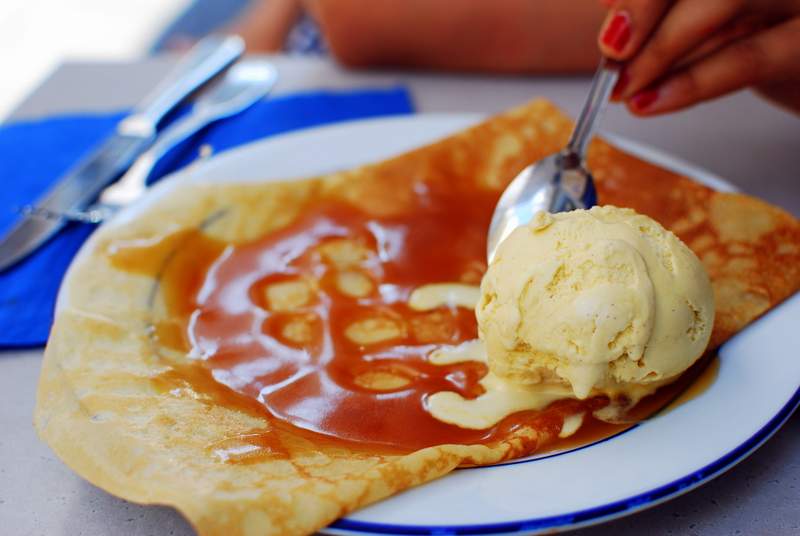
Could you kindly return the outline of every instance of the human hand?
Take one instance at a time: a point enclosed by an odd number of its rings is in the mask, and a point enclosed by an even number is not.
[[[344,65],[357,68],[388,67],[416,68],[453,71],[507,73],[585,73],[595,69],[599,56],[594,40],[606,10],[594,0],[470,0],[448,1],[410,0],[303,0],[304,8],[318,24],[333,56]]]
[[[602,0],[610,9],[599,36],[600,50],[608,57],[626,63],[612,98],[625,102],[630,110],[637,115],[653,115],[676,110],[744,88],[751,87],[778,103],[800,112],[800,0]]]

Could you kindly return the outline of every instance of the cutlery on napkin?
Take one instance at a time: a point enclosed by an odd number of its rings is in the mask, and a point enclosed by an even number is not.
[[[42,212],[41,217],[54,217],[89,223],[99,223],[113,216],[118,210],[140,198],[147,190],[147,178],[160,159],[172,149],[211,123],[242,112],[266,96],[274,86],[278,76],[275,67],[266,59],[248,59],[239,62],[228,70],[220,80],[201,94],[194,102],[190,113],[178,119],[158,134],[156,141],[149,149],[142,153],[124,175],[101,192],[96,203],[85,210],[58,213]]]
[[[33,213],[40,211],[51,214],[83,210],[109,184],[127,170],[137,157],[154,142],[158,126],[162,119],[193,92],[209,81],[239,58],[244,51],[244,42],[239,36],[212,36],[202,40],[189,52],[169,75],[131,113],[117,124],[114,133],[35,202],[36,210],[25,211]],[[64,227],[67,219],[58,217],[42,218],[32,214],[25,214],[0,241],[0,272],[19,262],[33,252]]]
[[[402,87],[334,91],[312,91],[275,97],[261,101],[234,117],[215,122],[161,158],[150,175],[151,182],[196,160],[200,147],[210,145],[216,154],[245,143],[289,131],[342,121],[381,116],[413,113],[409,92]],[[109,135],[125,113],[64,116],[0,126],[0,173],[4,186],[0,191],[0,234],[12,226],[18,215],[12,209],[31,203],[95,144]],[[0,348],[40,346],[45,343],[50,328],[55,300],[60,282],[72,258],[95,226],[81,223],[68,223],[60,233],[19,264],[0,274]]]

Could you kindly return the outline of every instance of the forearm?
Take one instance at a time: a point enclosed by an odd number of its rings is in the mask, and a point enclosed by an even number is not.
[[[434,69],[487,71],[492,72],[578,72],[592,70],[598,58],[595,37],[605,12],[596,0],[462,0],[450,2],[442,0],[307,0],[306,5],[318,21],[333,53],[343,63],[353,66],[411,66]]]
[[[269,52],[281,50],[289,32],[302,12],[301,0],[262,0],[251,5],[233,26],[229,30],[242,36],[245,40],[248,50],[258,52]]]

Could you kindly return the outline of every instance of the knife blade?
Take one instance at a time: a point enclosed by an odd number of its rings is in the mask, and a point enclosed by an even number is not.
[[[163,129],[154,144],[143,153],[121,178],[103,190],[98,197],[98,202],[84,212],[66,216],[71,219],[96,223],[104,221],[122,208],[140,199],[148,190],[147,180],[157,163],[174,148],[210,124],[242,112],[266,96],[277,82],[278,73],[271,61],[257,58],[243,59],[233,66],[194,101],[192,111]]]
[[[67,223],[65,218],[37,218],[34,213],[57,214],[85,209],[106,186],[119,177],[155,140],[157,126],[168,112],[197,89],[209,81],[239,58],[245,49],[239,36],[213,36],[200,41],[153,92],[134,108],[134,112],[119,123],[114,134],[64,176],[31,207],[26,215],[12,227],[0,242],[0,273],[29,255],[56,234]]]

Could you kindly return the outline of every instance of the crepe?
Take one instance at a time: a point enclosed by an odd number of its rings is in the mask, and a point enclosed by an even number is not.
[[[65,278],[40,377],[35,418],[36,430],[64,462],[84,478],[115,495],[134,502],[175,506],[201,534],[307,534],[362,506],[443,475],[463,464],[486,464],[528,453],[556,437],[561,426],[540,429],[522,428],[504,440],[487,445],[440,445],[410,453],[392,454],[325,441],[266,416],[254,400],[235,395],[179,353],[155,344],[153,315],[164,315],[170,297],[160,295],[153,279],[164,276],[155,264],[134,272],[117,268],[111,258],[120,244],[157,242],[164,234],[181,238],[180,230],[198,229],[222,243],[244,243],[286,226],[318,199],[348,204],[377,218],[390,217],[413,203],[418,185],[497,194],[522,167],[563,147],[572,125],[551,103],[537,100],[431,145],[380,163],[311,180],[261,184],[194,184],[173,188],[165,182],[159,195],[135,217],[124,217],[98,230],[84,248]],[[710,272],[716,296],[717,317],[711,345],[717,345],[800,288],[800,223],[784,211],[744,195],[717,192],[624,153],[599,140],[592,144],[589,156],[602,203],[630,207],[652,216],[674,231],[696,251]],[[189,248],[183,268],[202,272],[210,252]],[[165,245],[161,264],[181,245],[177,241]],[[182,284],[194,284],[189,276]]]

